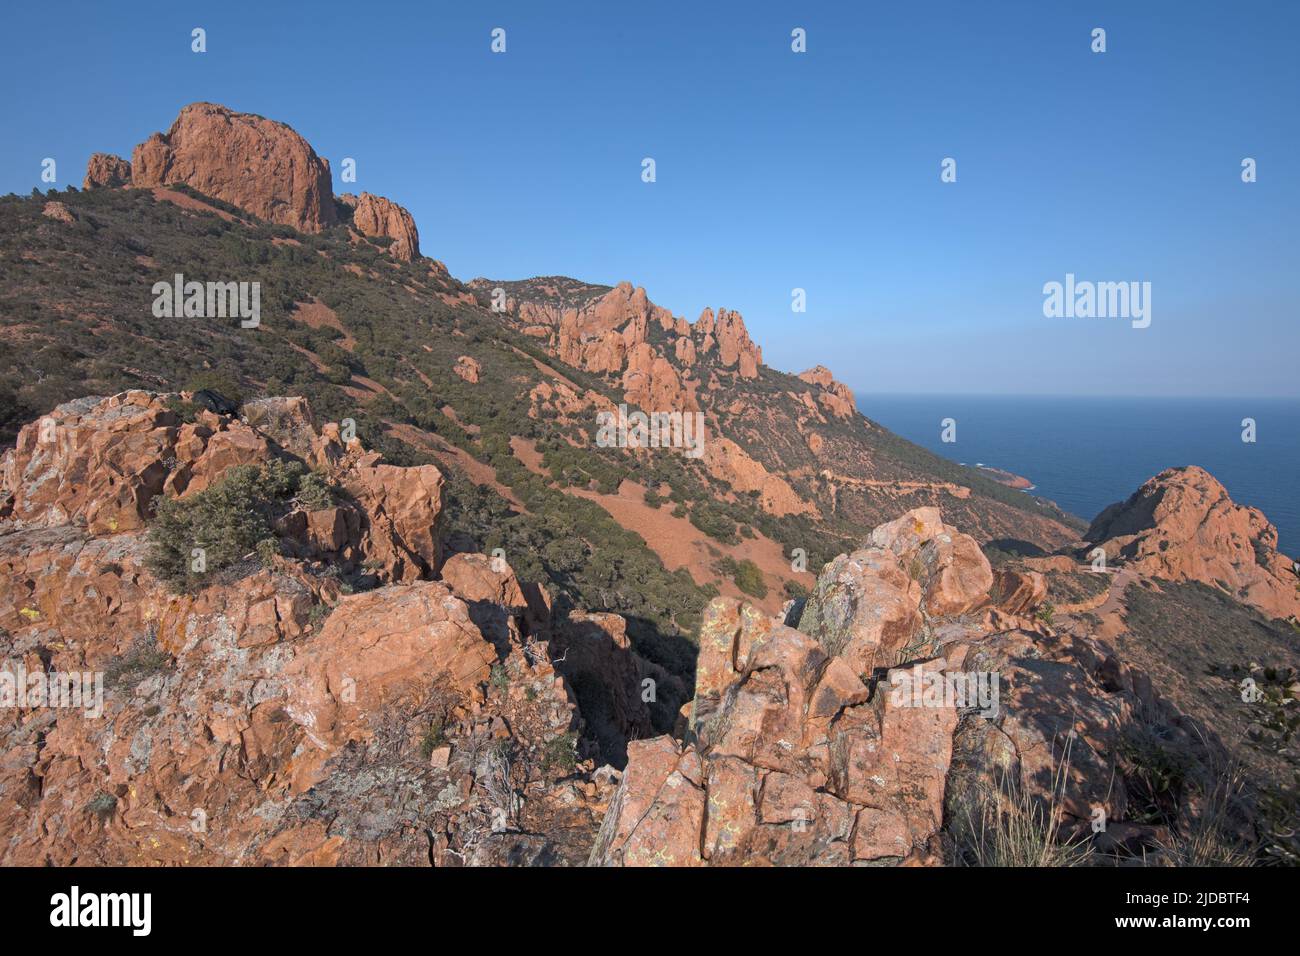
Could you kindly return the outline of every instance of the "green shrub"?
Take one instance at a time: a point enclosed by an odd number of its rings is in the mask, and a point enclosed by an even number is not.
[[[740,561],[733,576],[733,581],[740,590],[745,593],[760,599],[765,598],[768,592],[762,573],[753,560],[745,559]]]
[[[761,571],[751,559],[743,559],[739,562],[729,557],[724,557],[715,562],[714,567],[719,573],[731,578],[737,587],[744,593],[760,599],[767,597],[768,590]]]
[[[504,665],[499,663],[492,666],[490,674],[490,681],[492,685],[498,689],[503,691],[507,689],[509,685],[509,676]]]
[[[543,769],[549,772],[558,771],[565,774],[570,773],[576,768],[577,762],[576,746],[577,734],[573,730],[558,735],[546,743],[542,757],[542,763]]]
[[[319,510],[330,507],[334,504],[334,497],[332,488],[327,479],[319,473],[312,471],[301,476],[296,492],[296,499],[303,508],[309,511]]]
[[[275,559],[280,553],[279,540],[273,537],[267,537],[258,541],[255,547],[259,562],[266,568],[273,567]]]
[[[690,513],[690,522],[708,536],[726,544],[735,544],[739,542],[736,523],[728,517],[705,504],[698,504]]]
[[[274,519],[291,510],[304,478],[305,468],[300,462],[275,459],[263,466],[243,465],[228,469],[213,486],[184,499],[158,497],[154,503],[155,517],[148,535],[147,567],[177,591],[197,585],[207,574],[233,565],[255,555],[265,563],[280,549],[273,528]],[[201,563],[195,564],[195,549],[202,549]],[[311,495],[318,493],[314,483],[308,484]]]

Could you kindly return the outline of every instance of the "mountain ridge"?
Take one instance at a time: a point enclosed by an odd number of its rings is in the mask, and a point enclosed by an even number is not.
[[[462,282],[424,253],[411,215],[383,196],[335,197],[321,158],[284,123],[196,103],[126,160],[95,154],[83,189],[0,199],[0,371],[4,451],[0,505],[0,643],[30,673],[85,671],[109,674],[108,722],[23,705],[5,726],[8,862],[509,864],[513,863],[972,863],[985,851],[961,814],[987,814],[988,790],[1007,784],[1059,813],[1069,836],[1116,860],[1182,860],[1232,760],[1258,771],[1251,789],[1230,793],[1214,852],[1249,844],[1261,858],[1292,851],[1265,808],[1292,799],[1277,752],[1300,654],[1296,592],[1265,517],[1234,504],[1207,473],[1165,471],[1088,526],[1054,506],[911,444],[860,413],[851,392],[820,364],[796,375],[767,367],[740,314],[720,307],[687,322],[628,281],[606,286],[558,276]],[[702,416],[704,453],[596,441],[599,418],[620,408]],[[1006,708],[985,721],[949,700],[918,710],[893,691],[911,680],[963,680],[966,673],[1007,675]],[[194,282],[259,284],[259,318],[152,309],[152,288]],[[223,824],[210,833],[185,826],[196,804]],[[1115,825],[1098,836],[1089,825],[1098,806]],[[1179,766],[1177,781],[1150,777],[1151,766]],[[1239,679],[1264,688],[1254,701],[1239,694]],[[1053,774],[1070,766],[1059,799]]]

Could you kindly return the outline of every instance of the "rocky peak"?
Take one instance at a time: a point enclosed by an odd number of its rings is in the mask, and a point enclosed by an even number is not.
[[[713,335],[716,340],[721,365],[727,369],[735,366],[740,376],[749,379],[756,378],[758,366],[762,364],[761,350],[750,338],[740,313],[724,309],[719,309],[714,327]]]
[[[119,187],[129,185],[132,179],[131,163],[117,156],[107,153],[97,152],[90,157],[82,189]]]
[[[801,380],[818,387],[820,391],[817,397],[819,402],[832,414],[840,418],[851,417],[856,410],[855,400],[851,390],[844,384],[835,380],[830,370],[822,365],[817,365],[796,376]]]
[[[1300,614],[1300,581],[1289,558],[1277,552],[1277,530],[1259,510],[1234,503],[1221,483],[1201,467],[1169,468],[1147,481],[1126,501],[1113,504],[1100,513],[1087,531],[1086,540],[1103,547],[1109,559],[1116,560],[1144,574],[1177,581],[1194,580],[1218,588],[1274,617],[1290,618]]]
[[[343,193],[338,199],[353,208],[353,226],[363,235],[370,237],[386,237],[394,240],[389,250],[394,257],[403,261],[411,261],[420,256],[418,232],[413,217],[405,208],[384,197],[364,192],[358,197]]]
[[[182,183],[202,193],[236,205],[269,222],[291,226],[303,232],[318,233],[337,222],[328,162],[316,154],[309,143],[289,126],[252,114],[235,112],[221,105],[200,102],[184,107],[167,133],[155,133],[134,149],[131,166],[132,184],[145,187]]]

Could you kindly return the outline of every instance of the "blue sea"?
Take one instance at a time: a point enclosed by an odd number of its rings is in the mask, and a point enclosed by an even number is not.
[[[1027,478],[1037,486],[1030,492],[1053,500],[1067,511],[1089,520],[1109,504],[1127,498],[1147,479],[1169,466],[1200,465],[1222,482],[1236,502],[1259,508],[1278,529],[1282,552],[1300,556],[1300,399],[1216,399],[897,395],[858,394],[859,411],[898,434],[956,462],[1001,468]],[[941,442],[942,419],[956,419],[956,443]],[[1242,442],[1242,419],[1255,419],[1257,442]]]

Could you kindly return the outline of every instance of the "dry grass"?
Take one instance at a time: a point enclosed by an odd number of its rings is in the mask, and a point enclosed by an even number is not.
[[[1029,794],[1009,772],[1004,774],[997,788],[991,791],[986,790],[975,800],[967,803],[955,829],[957,863],[977,867],[1070,867],[1088,864],[1093,851],[1086,837],[1073,841],[1061,839],[1060,827],[1064,789],[1068,776],[1070,747],[1067,743],[1065,754],[1055,771],[1050,798],[1045,801]]]

